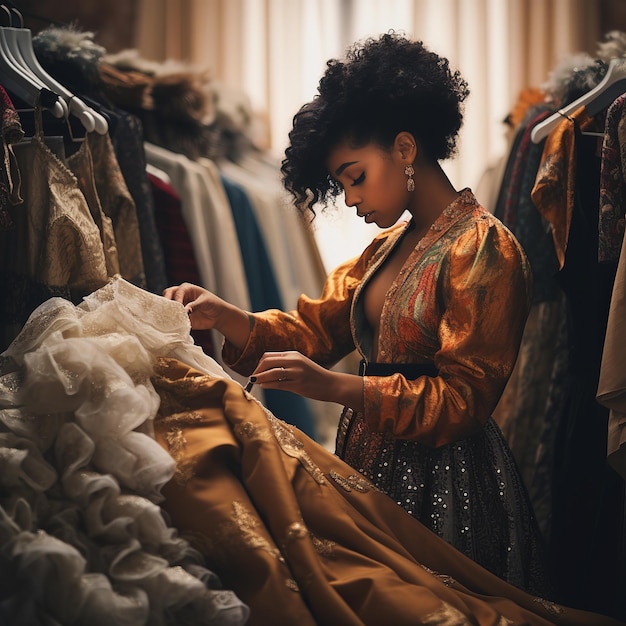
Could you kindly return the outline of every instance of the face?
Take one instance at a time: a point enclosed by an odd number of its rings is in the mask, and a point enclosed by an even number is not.
[[[364,218],[367,223],[375,223],[381,228],[389,228],[397,222],[407,207],[408,195],[406,184],[407,177],[404,171],[407,161],[403,160],[400,151],[393,149],[386,151],[374,143],[358,148],[351,147],[348,142],[343,142],[332,151],[327,161],[327,167],[331,176],[340,183],[344,191],[346,204],[356,208],[357,215]]]

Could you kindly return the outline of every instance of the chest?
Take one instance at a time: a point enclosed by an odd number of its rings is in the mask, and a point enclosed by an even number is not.
[[[370,326],[376,330],[379,325],[383,309],[388,292],[414,248],[419,236],[409,232],[389,255],[381,266],[369,280],[363,292],[363,303],[365,316]]]

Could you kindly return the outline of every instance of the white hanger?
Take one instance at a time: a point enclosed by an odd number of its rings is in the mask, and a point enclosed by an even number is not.
[[[61,95],[66,101],[65,108],[79,119],[88,132],[94,131],[102,135],[108,133],[108,124],[105,118],[82,100],[73,94],[64,86],[53,78],[40,64],[34,51],[31,30],[22,27],[10,29],[14,32],[15,40],[21,57],[35,76],[50,90]],[[20,14],[19,16],[22,24],[24,24]],[[10,9],[16,13],[20,13],[14,9]]]
[[[531,139],[534,143],[538,143],[550,134],[553,129],[562,121],[563,117],[568,117],[582,106],[593,105],[589,111],[590,115],[594,115],[604,108],[608,107],[618,96],[626,90],[626,59],[610,59],[607,72],[601,82],[585,94],[536,125],[531,132]]]
[[[0,26],[0,81],[9,91],[22,100],[32,106],[38,102],[41,94],[42,88],[41,84],[28,72],[22,67],[16,59],[6,38],[5,27]],[[53,115],[59,118],[63,117],[66,110],[60,102],[57,95],[57,99],[49,108]],[[0,7],[5,10],[10,14],[6,6]]]
[[[34,83],[38,85],[40,89],[46,89],[51,91],[49,87],[33,72],[24,58],[18,45],[17,38],[17,33],[19,29],[12,27],[0,27],[4,36],[5,43],[13,61],[24,71]],[[69,113],[67,105],[63,99],[59,97],[58,102],[61,106],[63,110],[63,116],[66,117]]]

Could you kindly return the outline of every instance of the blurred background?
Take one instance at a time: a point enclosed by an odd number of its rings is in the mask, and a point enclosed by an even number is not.
[[[575,62],[575,56],[583,52],[593,56],[604,35],[613,30],[626,30],[626,2],[622,0],[63,0],[23,0],[12,3],[22,12],[26,26],[34,33],[53,24],[70,25],[93,33],[94,41],[111,53],[134,49],[143,58],[161,62],[175,60],[206,68],[212,78],[248,99],[255,117],[252,131],[256,142],[281,157],[294,112],[313,95],[328,58],[341,55],[352,41],[393,29],[402,31],[450,59],[467,80],[471,89],[457,157],[444,165],[456,188],[472,187],[483,203],[488,204],[487,191],[481,195],[481,178],[508,151],[506,119],[524,88],[542,86],[562,63]],[[354,218],[352,211],[337,211],[320,217],[315,224],[315,233],[326,270],[361,251],[377,229]]]

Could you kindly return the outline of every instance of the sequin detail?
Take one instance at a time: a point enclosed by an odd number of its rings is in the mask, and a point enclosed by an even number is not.
[[[513,458],[495,422],[490,419],[483,430],[461,441],[435,448],[412,441],[395,440],[390,436],[369,431],[362,414],[357,412],[348,425],[344,444],[338,448],[339,456],[431,530],[487,569],[519,587],[529,589],[534,595],[544,595],[549,587],[542,568],[541,547],[534,517],[521,483]]]

